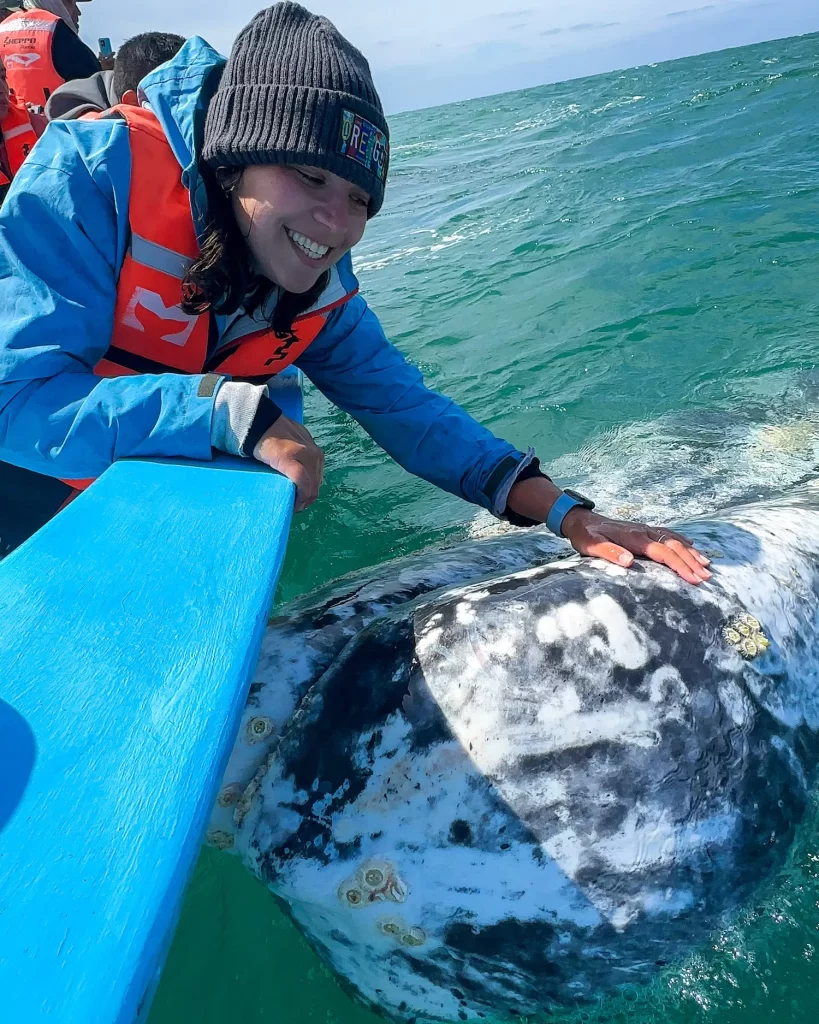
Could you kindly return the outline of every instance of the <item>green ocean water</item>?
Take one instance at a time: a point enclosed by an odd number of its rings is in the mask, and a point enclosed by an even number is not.
[[[393,161],[386,209],[370,226],[356,258],[362,289],[394,342],[423,369],[429,383],[462,403],[478,418],[522,449],[532,445],[556,477],[594,493],[604,510],[659,520],[710,509],[740,497],[783,489],[819,464],[819,34],[398,116],[392,119]],[[377,1018],[351,1002],[278,909],[272,896],[233,859],[204,850],[193,880],[149,1023],[374,1024]],[[819,1014],[819,813],[808,816],[783,872],[765,884],[752,906],[687,963],[667,972],[651,989],[560,1019],[639,1024],[760,1021],[814,1022]],[[488,521],[468,506],[409,476],[387,459],[354,424],[313,392],[307,398],[306,421],[328,454],[322,499],[295,524],[279,596],[285,600],[343,573],[484,529]]]

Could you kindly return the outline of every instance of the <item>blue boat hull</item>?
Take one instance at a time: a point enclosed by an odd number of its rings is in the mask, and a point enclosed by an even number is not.
[[[211,463],[130,460],[117,463],[41,531],[0,563],[0,1018],[5,1024],[133,1022],[150,1001],[239,721],[286,548],[294,497],[291,482],[255,463],[224,456]],[[301,418],[300,378],[294,372],[284,374],[274,397],[293,418]]]

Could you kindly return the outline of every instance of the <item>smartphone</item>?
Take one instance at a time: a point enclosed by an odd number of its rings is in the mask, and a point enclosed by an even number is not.
[[[99,49],[99,56],[102,58],[107,58],[113,56],[113,51],[110,38],[108,37],[102,37],[98,39]]]

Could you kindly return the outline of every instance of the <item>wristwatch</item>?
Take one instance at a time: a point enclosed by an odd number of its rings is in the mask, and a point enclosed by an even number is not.
[[[563,493],[559,496],[550,509],[546,522],[547,529],[562,538],[562,523],[569,511],[578,506],[590,511],[595,508],[595,503],[588,498],[571,489],[564,489]]]

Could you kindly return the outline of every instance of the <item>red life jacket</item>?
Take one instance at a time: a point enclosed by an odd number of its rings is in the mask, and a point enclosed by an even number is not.
[[[11,95],[7,115],[0,123],[0,130],[5,148],[10,174],[9,178],[0,167],[0,187],[10,184],[10,180],[15,176],[37,140],[37,136],[30,119],[28,112],[23,104],[18,103],[15,97]]]
[[[264,382],[294,362],[321,332],[330,313],[356,295],[357,288],[347,292],[336,274],[315,307],[295,319],[291,331],[281,334],[246,317],[229,342],[208,359],[210,313],[192,315],[181,311],[183,279],[199,252],[188,192],[181,180],[181,168],[155,115],[145,108],[122,104],[110,110],[128,123],[131,154],[131,187],[129,201],[130,244],[119,277],[113,329],[109,349],[93,370],[100,377],[166,372],[196,374],[211,372],[229,375],[236,379]],[[76,487],[86,487],[90,481],[66,481]]]
[[[44,105],[52,93],[66,81],[58,74],[54,64],[52,49],[55,30],[62,19],[46,10],[19,11],[5,19],[0,26],[0,55],[6,68],[8,85],[22,104],[30,103],[40,106]]]

